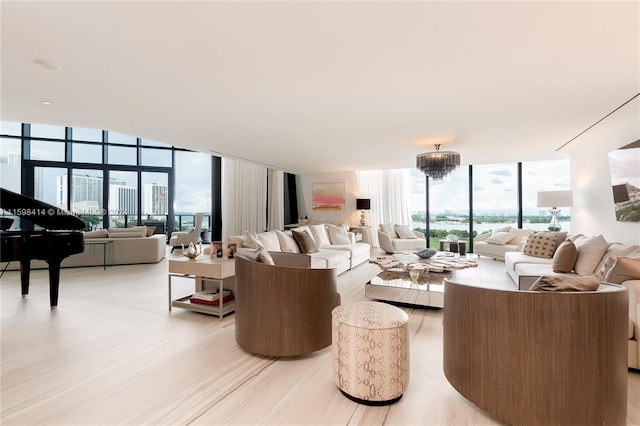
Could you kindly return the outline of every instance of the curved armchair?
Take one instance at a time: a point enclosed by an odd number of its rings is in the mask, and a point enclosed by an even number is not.
[[[196,218],[196,225],[185,232],[179,231],[172,232],[169,244],[172,246],[172,251],[177,248],[179,248],[183,245],[187,246],[191,243],[197,244],[200,236],[204,213],[197,213]]]
[[[245,350],[255,354],[267,356],[292,356],[306,354],[329,346],[332,340],[331,315],[332,309],[340,304],[340,296],[337,290],[337,278],[335,269],[315,269],[274,265],[270,265],[249,259],[250,254],[238,254],[235,263],[235,335],[237,343]]]
[[[506,424],[625,424],[627,420],[627,333],[628,292],[623,286],[602,284],[596,292],[542,292],[493,289],[460,284],[445,280],[443,327],[443,366],[445,375],[454,388],[475,405]]]

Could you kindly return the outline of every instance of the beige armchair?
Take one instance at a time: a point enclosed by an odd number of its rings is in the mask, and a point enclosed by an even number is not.
[[[171,245],[172,251],[177,248],[181,248],[182,245],[187,246],[191,243],[197,244],[200,236],[204,213],[197,213],[196,218],[196,225],[185,232],[180,231],[172,232],[169,244]]]
[[[380,248],[386,252],[391,254],[403,251],[412,251],[416,248],[426,248],[426,239],[424,234],[418,231],[408,229],[408,226],[388,224],[380,224],[378,231],[378,237]]]

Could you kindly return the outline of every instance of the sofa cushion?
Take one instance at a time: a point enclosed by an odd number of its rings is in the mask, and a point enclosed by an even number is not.
[[[509,244],[514,244],[516,245],[525,240],[526,240],[527,237],[533,233],[533,231],[529,229],[509,228],[511,229],[507,232],[512,235],[512,239],[506,243]]]
[[[108,238],[109,236],[107,229],[101,229],[99,230],[98,230],[86,232],[84,234],[85,239],[102,238]]]
[[[556,241],[555,236],[544,233],[531,235],[527,238],[523,253],[530,256],[539,257],[549,259],[554,255]]]
[[[404,239],[417,239],[417,237],[411,230],[408,225],[395,225],[394,229],[399,238]]]
[[[257,234],[258,239],[262,244],[263,247],[268,251],[281,251],[280,244],[277,236],[274,231],[267,231],[269,232],[264,232]]]
[[[627,246],[617,242],[609,244],[609,245],[598,266],[595,271],[601,271],[604,265],[606,260],[611,257],[621,257],[630,255],[636,251],[640,251],[640,247],[636,245]],[[605,274],[602,274],[604,278]]]
[[[574,267],[575,272],[580,275],[589,275],[594,273],[609,245],[602,235],[591,237],[583,237],[576,239],[575,243],[578,253],[578,258]]]
[[[254,256],[254,260],[263,263],[270,265],[274,265],[275,264],[273,259],[269,252],[263,248],[259,248],[255,251]]]
[[[552,268],[553,272],[560,273],[568,273],[572,271],[574,267],[577,260],[578,254],[575,244],[571,241],[563,241],[553,255]]]
[[[514,237],[515,236],[508,232],[496,232],[484,241],[489,244],[503,245],[511,241]]]
[[[280,251],[288,253],[300,253],[300,249],[293,236],[291,231],[285,231],[275,230],[276,235],[279,241],[280,247]]]
[[[606,265],[611,261],[611,265],[603,279],[606,282],[620,284],[625,281],[632,280],[640,280],[640,258],[620,257],[612,257],[607,260]]]
[[[243,236],[242,245],[242,247],[248,248],[257,249],[260,243],[256,233],[254,232],[246,231]]]
[[[391,239],[399,237],[398,236],[396,232],[394,224],[390,223],[388,224],[381,224],[379,225],[379,229],[384,233],[389,235]]]
[[[318,248],[326,246],[331,244],[327,230],[325,224],[317,224],[315,225],[310,225],[309,227],[315,243]]]
[[[309,254],[318,252],[318,248],[316,244],[311,235],[310,231],[304,230],[300,230],[296,229],[292,230],[292,234],[302,253]]]
[[[576,276],[561,276],[553,275],[551,276],[542,276],[531,286],[530,290],[541,291],[596,291],[600,285],[600,275]]]
[[[109,238],[123,238],[142,237],[146,237],[146,230],[145,226],[135,226],[133,227],[125,228],[109,227],[108,230]]]
[[[351,243],[348,234],[347,229],[343,226],[337,226],[330,223],[327,227],[328,232],[330,241],[332,245],[345,245]]]

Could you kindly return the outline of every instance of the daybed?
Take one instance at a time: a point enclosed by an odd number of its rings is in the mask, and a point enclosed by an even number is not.
[[[403,251],[412,251],[416,248],[426,248],[426,239],[424,233],[410,229],[407,225],[389,224],[380,224],[377,232],[380,248],[390,254]]]
[[[595,283],[597,291],[524,291],[493,289],[460,284],[445,280],[445,307],[443,318],[443,368],[445,376],[455,389],[475,405],[506,424],[566,425],[625,424],[627,420],[627,387],[626,320],[627,290],[620,286]]]
[[[515,228],[508,226],[507,227],[496,229],[492,234],[491,232],[478,235],[474,240],[473,251],[474,254],[488,257],[498,260],[504,260],[506,252],[516,251],[521,242],[534,232],[531,230]]]
[[[332,337],[332,326],[331,311],[340,304],[340,295],[337,291],[337,275],[335,269],[316,269],[304,267],[285,266],[289,260],[293,262],[308,256],[289,253],[275,252],[279,256],[269,259],[274,261],[274,265],[261,262],[255,254],[256,250],[246,250],[237,255],[235,263],[235,334],[237,343],[245,350],[255,354],[267,356],[294,356],[308,353],[330,346]]]
[[[362,263],[368,262],[370,255],[370,245],[366,243],[356,242],[354,234],[347,231],[346,227],[333,225],[318,224],[298,227],[287,231],[274,230],[255,234],[248,231],[242,236],[232,236],[227,238],[227,243],[237,243],[238,253],[254,251],[260,245],[270,252],[278,252],[299,254],[307,259],[311,268],[328,269],[336,269],[336,273],[340,274]]]
[[[629,321],[627,331],[629,344],[628,367],[640,370],[640,323],[640,246],[636,245],[625,246],[624,244],[607,242],[602,235],[588,237],[581,235],[566,236],[565,232],[560,233],[539,233],[539,240],[552,234],[552,240],[556,241],[550,255],[541,256],[545,253],[532,251],[527,246],[529,239],[517,251],[505,253],[505,264],[507,272],[520,290],[528,290],[540,276],[585,276],[599,273],[601,281],[623,285],[629,290]],[[531,236],[532,241],[536,238]]]
[[[62,261],[61,266],[67,267],[102,266],[106,263],[104,250],[107,250],[106,265],[118,265],[148,263],[157,263],[166,256],[166,236],[158,234],[147,236],[147,231],[150,235],[153,230],[144,226],[138,226],[130,228],[112,228],[88,232],[85,232],[85,243],[84,252],[67,257]],[[31,269],[44,269],[49,267],[46,262],[39,260],[31,260]],[[11,262],[7,269],[16,270],[20,268],[19,262]],[[110,257],[112,249],[112,260]]]

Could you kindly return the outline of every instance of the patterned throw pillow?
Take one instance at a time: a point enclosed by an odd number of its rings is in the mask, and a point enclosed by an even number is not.
[[[524,249],[524,254],[536,257],[551,259],[554,253],[556,241],[555,236],[551,235],[539,234],[535,234],[528,237]]]

